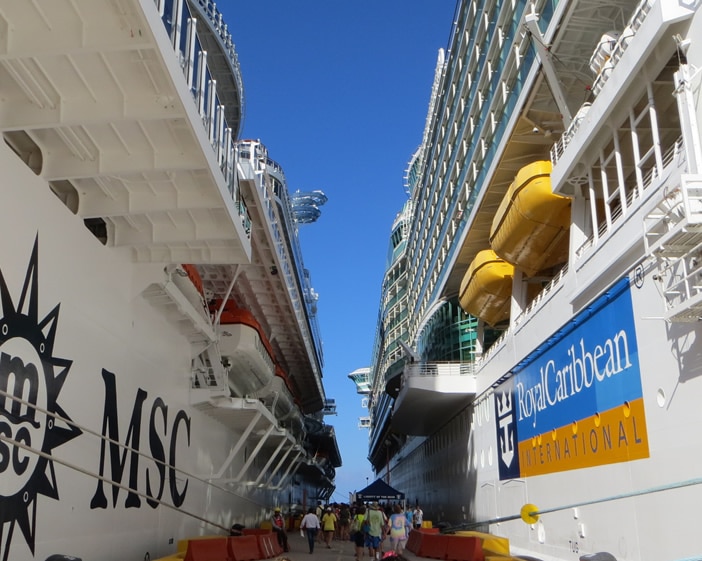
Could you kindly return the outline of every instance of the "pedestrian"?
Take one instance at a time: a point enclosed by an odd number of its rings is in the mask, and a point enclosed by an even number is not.
[[[366,539],[366,535],[364,532],[363,527],[366,511],[366,507],[361,505],[351,520],[350,528],[351,532],[351,538],[355,546],[355,561],[361,561],[364,556],[364,547]]]
[[[406,543],[408,534],[407,519],[403,512],[400,505],[396,504],[393,509],[393,513],[390,517],[389,522],[389,533],[390,549],[400,555],[402,554]]]
[[[321,501],[318,501],[316,508],[316,513],[317,517],[320,521],[320,525],[325,510],[323,506]],[[324,540],[324,535],[322,531],[321,530],[318,534],[317,538],[317,542],[322,543]]]
[[[419,504],[417,504],[414,510],[413,515],[414,528],[419,529],[422,527],[423,517],[423,512]]]
[[[315,540],[320,528],[320,522],[315,512],[315,507],[310,507],[307,514],[303,518],[300,526],[301,530],[305,530],[309,548],[309,552],[311,555],[314,551]]]
[[[323,516],[321,521],[324,534],[324,537],[327,548],[331,548],[331,542],[333,537],[337,522],[337,517],[332,511],[332,507],[327,507],[325,514]]]
[[[407,522],[407,534],[409,537],[409,534],[413,527],[413,519],[414,517],[411,508],[407,508],[404,512]]]
[[[289,551],[287,534],[285,528],[285,520],[281,513],[280,507],[275,507],[273,517],[272,515],[271,522],[273,531],[276,533],[278,542],[281,547],[285,553]]]
[[[369,511],[367,512],[365,521],[368,523],[368,530],[366,540],[366,545],[368,548],[371,559],[379,560],[381,552],[381,544],[385,534],[387,520],[384,513],[377,502],[373,502]]]
[[[349,505],[343,503],[340,508],[339,519],[339,538],[344,541],[350,538],[349,530],[350,522],[351,515]]]

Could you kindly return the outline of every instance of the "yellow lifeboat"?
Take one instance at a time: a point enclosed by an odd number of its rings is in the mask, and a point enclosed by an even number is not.
[[[550,175],[552,167],[550,161],[537,161],[522,168],[517,174],[501,203],[493,219],[490,235],[490,244],[495,253],[524,272],[528,276],[533,276],[538,272],[548,267],[567,261],[568,247],[568,230],[570,223],[570,199],[552,193]]]
[[[459,301],[462,309],[492,325],[509,318],[512,283],[514,272],[514,267],[496,255],[493,250],[487,249],[479,252],[472,262],[461,283],[459,294]]]

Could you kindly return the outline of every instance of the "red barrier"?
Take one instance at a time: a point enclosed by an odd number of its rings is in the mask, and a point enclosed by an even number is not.
[[[409,535],[405,548],[406,549],[415,554],[419,551],[421,544],[423,533],[417,530],[412,530]]]
[[[242,531],[243,535],[263,535],[272,533],[272,530],[268,529],[258,528],[244,528]]]
[[[447,537],[439,534],[422,532],[423,535],[421,541],[419,549],[415,554],[421,557],[425,557],[435,559],[445,560],[448,542]]]
[[[188,541],[187,549],[184,561],[229,561],[230,556],[228,552],[227,542],[227,538],[213,538],[209,539],[192,539]]]
[[[271,538],[276,556],[282,554],[284,551],[282,547],[279,543],[276,534],[272,534]]]
[[[264,559],[269,559],[282,553],[282,549],[278,543],[277,536],[271,532],[267,532],[269,533],[257,535],[259,548],[259,549]]]
[[[484,554],[482,548],[482,541],[476,537],[467,537],[452,535],[444,536],[447,542],[446,554],[445,559],[448,561],[484,561]]]
[[[256,561],[262,559],[263,556],[259,548],[257,535],[243,535],[245,536],[232,537],[228,538],[227,543],[229,553],[229,557],[235,561]]]

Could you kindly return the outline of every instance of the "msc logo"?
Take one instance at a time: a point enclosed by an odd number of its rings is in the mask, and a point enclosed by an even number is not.
[[[51,451],[83,433],[69,422],[72,422],[58,403],[58,397],[73,361],[55,357],[53,353],[59,314],[59,304],[43,318],[39,318],[38,287],[38,242],[36,238],[18,302],[14,301],[0,269],[0,481],[0,546],[3,561],[7,561],[14,532],[17,526],[34,554],[37,499],[39,494],[58,500],[59,496]]]

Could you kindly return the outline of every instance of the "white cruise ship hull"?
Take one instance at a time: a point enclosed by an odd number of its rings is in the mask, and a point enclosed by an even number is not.
[[[702,229],[702,103],[702,13],[699,3],[650,1],[609,6],[585,1],[559,4],[548,25],[527,8],[512,24],[529,33],[510,35],[499,25],[520,9],[500,2],[460,3],[449,62],[443,67],[435,117],[425,137],[437,131],[440,139],[425,146],[425,179],[413,192],[416,213],[411,218],[404,266],[399,259],[392,266],[406,271],[410,317],[400,336],[406,356],[403,368],[383,344],[374,360],[382,377],[372,390],[371,457],[377,472],[424,510],[424,517],[447,530],[479,530],[508,538],[512,556],[540,560],[680,560],[700,557],[696,508],[702,499],[701,450],[697,427],[702,423],[702,344],[700,340]],[[403,398],[417,369],[443,359],[435,344],[449,330],[448,305],[459,297],[458,287],[477,252],[489,247],[490,223],[511,228],[514,271],[504,277],[511,286],[508,318],[474,317],[476,345],[471,348],[474,389],[465,395],[463,408],[428,431],[384,420],[391,406],[393,418],[412,418]],[[552,193],[571,199],[567,260],[543,266],[543,253],[527,254],[543,240],[518,239],[528,217],[494,218],[509,184],[533,162],[550,160]],[[500,83],[523,88],[508,114],[498,112],[511,92],[503,89],[493,98],[460,98],[474,81],[481,94]],[[590,56],[581,46],[602,33],[603,45],[592,40],[594,79],[583,95],[581,70]],[[474,9],[484,10],[488,38],[471,52]],[[512,56],[517,50],[528,60],[532,51],[541,58],[513,80]],[[445,408],[422,403],[423,427],[446,416]],[[453,150],[474,155],[468,164],[452,156]],[[548,197],[527,199],[523,208],[534,208]],[[442,204],[435,208],[425,202],[433,194]],[[462,128],[464,106],[472,127]],[[607,35],[603,25],[624,27]],[[435,230],[423,213],[432,214]],[[531,41],[530,52],[520,40]]]
[[[321,345],[314,316],[302,292],[313,294],[302,262],[283,173],[259,142],[237,142],[242,103],[241,80],[232,39],[213,1],[167,0],[0,2],[0,174],[2,178],[0,245],[0,561],[40,561],[59,553],[85,560],[155,559],[175,553],[178,540],[212,534],[227,535],[233,523],[256,528],[279,505],[287,516],[331,495],[340,459],[333,430],[322,422]],[[235,318],[224,325],[221,302],[230,304]]]

